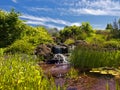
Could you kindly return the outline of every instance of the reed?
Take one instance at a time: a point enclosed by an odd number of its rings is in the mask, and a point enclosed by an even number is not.
[[[91,68],[106,67],[119,67],[120,65],[120,51],[112,49],[104,49],[99,47],[85,46],[80,46],[76,47],[74,51],[72,53],[70,59],[72,65],[77,68]]]

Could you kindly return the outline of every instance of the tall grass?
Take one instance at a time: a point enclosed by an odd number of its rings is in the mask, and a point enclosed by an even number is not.
[[[4,54],[4,49],[2,48],[0,48],[0,56]]]
[[[91,68],[106,67],[116,67],[120,66],[120,51],[112,49],[105,49],[96,47],[88,46],[78,46],[78,48],[77,46],[73,52],[72,51],[71,58],[71,64],[75,65],[74,66],[74,67],[81,68]]]
[[[40,67],[36,64],[35,60],[32,60],[32,58],[26,59],[20,57],[22,56],[18,55],[12,55],[7,56],[0,56],[0,90],[59,90],[59,87],[56,87],[56,86],[53,79],[48,79],[43,73],[43,72]]]

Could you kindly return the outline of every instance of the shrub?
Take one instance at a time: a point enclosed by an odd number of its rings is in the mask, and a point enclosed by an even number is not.
[[[71,44],[75,43],[74,39],[67,39],[64,43],[68,45]]]
[[[11,46],[7,47],[8,48],[4,51],[8,53],[8,52],[11,53],[20,53],[33,54],[35,47],[41,43],[51,43],[52,42],[52,38],[50,36],[45,30],[44,28],[40,27],[39,28],[27,27],[29,29],[27,30],[22,33],[23,37],[20,39],[15,41]]]
[[[112,41],[108,41],[104,42],[103,47],[105,48],[109,48],[120,49],[120,45],[118,41],[116,41],[110,40]]]
[[[6,48],[5,52],[8,53],[21,53],[32,54],[34,50],[34,46],[30,43],[29,43],[24,40],[18,40],[15,42],[10,46]]]
[[[34,28],[32,26],[30,30],[26,30],[24,37],[21,39],[23,39],[35,46],[39,45],[41,43],[49,43],[53,42],[52,38],[51,37],[47,32],[45,28],[41,27],[38,27]]]

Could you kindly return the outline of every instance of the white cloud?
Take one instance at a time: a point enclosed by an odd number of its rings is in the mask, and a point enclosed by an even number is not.
[[[17,3],[17,0],[12,0],[12,2]]]
[[[120,11],[114,11],[116,10],[112,11],[114,10],[110,10],[96,9],[92,9],[86,8],[78,9],[70,8],[69,11],[72,15],[73,12],[75,15],[87,14],[85,15],[102,15],[115,16],[120,16]]]
[[[59,24],[66,25],[70,25],[72,23],[64,20],[59,19],[55,19],[47,17],[39,17],[25,14],[25,15],[19,17],[29,20],[39,21],[47,23],[47,22],[50,23],[48,22]]]
[[[67,8],[62,9],[64,8],[60,9],[62,10],[62,14],[64,13],[66,16],[68,13],[74,15],[79,15],[83,14],[88,15],[100,15],[115,16],[120,16],[120,0],[75,0],[74,2],[70,2],[67,0],[65,1],[64,1],[63,5],[67,6],[69,8],[65,9]]]
[[[35,7],[30,7],[30,9],[28,10],[35,11],[52,11],[52,9],[48,8]]]
[[[39,25],[46,26],[50,28],[57,28],[59,30],[63,29],[65,27],[61,26],[62,27],[55,25],[51,24],[47,24],[43,22],[39,21],[32,21],[30,20],[24,23],[34,25]]]
[[[28,24],[39,25],[45,25],[45,23],[38,21],[34,21],[30,20],[24,23]]]
[[[78,22],[73,22],[73,24],[72,22],[70,26],[77,25],[75,26],[80,26],[82,24]]]
[[[59,2],[57,1],[59,0],[55,1],[58,5],[59,3],[58,7],[54,8],[42,7],[26,7],[26,9],[37,12],[40,11],[48,12],[49,13],[53,14],[58,13],[60,15],[74,15],[72,16],[81,15],[99,15],[114,16],[120,16],[120,0],[60,0]]]
[[[26,14],[25,14],[22,16],[19,17],[22,18],[28,21],[24,22],[27,24],[37,25],[41,25],[46,26],[50,28],[55,28],[55,27],[59,29],[59,30],[64,28],[65,25],[70,25],[73,23],[63,20],[59,19],[55,19],[48,17],[38,17]]]
[[[105,30],[105,25],[97,24],[92,24],[93,28],[97,30]]]
[[[59,29],[59,30],[64,28],[64,26],[70,26],[74,25],[79,26],[82,24],[78,22],[71,22],[59,19],[55,19],[48,17],[38,17],[26,14],[25,14],[22,16],[19,17],[28,21],[24,22],[27,24],[37,25],[41,25],[46,26],[50,28],[55,28],[55,27]]]

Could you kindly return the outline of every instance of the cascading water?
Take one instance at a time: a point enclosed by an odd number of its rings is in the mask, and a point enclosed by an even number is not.
[[[46,61],[45,65],[42,65],[42,68],[44,68],[46,74],[51,74],[54,78],[55,76],[55,82],[57,86],[63,86],[65,80],[64,79],[64,78],[70,69],[70,63],[69,65],[67,54],[68,56],[68,47],[59,45],[55,45],[57,46],[53,46],[51,50],[52,54],[53,54],[53,58]]]
[[[56,54],[55,53],[54,58],[58,60],[58,64],[62,63],[63,64],[68,64],[68,62],[67,57],[62,54]]]

